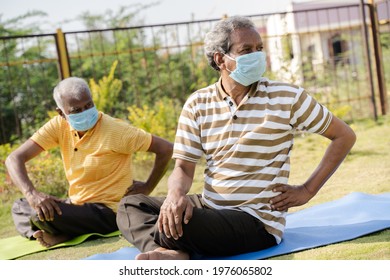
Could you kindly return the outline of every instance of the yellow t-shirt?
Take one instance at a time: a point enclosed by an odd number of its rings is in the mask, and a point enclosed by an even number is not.
[[[147,151],[151,145],[152,135],[140,129],[134,127],[122,120],[114,118],[99,112],[99,119],[96,125],[91,129],[81,138],[65,119],[59,116],[54,117],[36,132],[31,138],[35,142],[45,150],[60,146],[66,176],[69,183],[69,189],[68,193],[72,203],[76,204],[91,203],[102,203],[109,207],[116,212],[117,208],[117,204],[124,194],[127,188],[132,185],[133,180],[132,167],[132,153],[139,151]]]

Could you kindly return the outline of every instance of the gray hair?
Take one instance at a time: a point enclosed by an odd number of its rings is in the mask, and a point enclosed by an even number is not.
[[[217,52],[224,53],[228,53],[231,46],[230,37],[231,34],[234,30],[242,28],[255,28],[253,22],[249,19],[245,17],[238,16],[234,16],[220,21],[206,34],[204,44],[204,48],[206,57],[210,66],[219,71],[220,70],[214,60],[214,54]]]
[[[91,93],[88,85],[84,79],[76,77],[71,77],[63,80],[54,88],[53,93],[53,97],[56,103],[57,107],[64,111],[62,98],[66,95],[78,100],[81,99],[82,95],[86,93],[91,97]]]

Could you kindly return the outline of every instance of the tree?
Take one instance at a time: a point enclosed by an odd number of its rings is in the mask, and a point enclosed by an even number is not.
[[[52,84],[58,80],[57,65],[56,61],[52,62],[44,63],[47,59],[49,40],[54,41],[54,38],[44,37],[24,36],[33,33],[41,33],[40,25],[42,19],[47,15],[43,12],[39,11],[35,11],[4,21],[0,21],[0,63],[1,67],[0,76],[0,126],[1,130],[0,137],[0,143],[5,143],[11,141],[15,138],[27,137],[32,129],[45,118],[45,109],[50,107],[52,98],[48,99],[48,94],[51,90]]]

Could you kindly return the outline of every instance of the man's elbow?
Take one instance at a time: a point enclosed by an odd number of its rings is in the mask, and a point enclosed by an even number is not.
[[[171,142],[167,141],[166,140],[166,144],[164,150],[164,154],[168,161],[169,160],[172,158],[173,152],[173,144]]]
[[[347,142],[349,144],[350,150],[353,147],[356,142],[357,138],[356,133],[351,129],[353,128],[347,127],[349,128],[346,134],[346,138]]]
[[[9,170],[12,164],[16,162],[16,157],[14,152],[13,152],[9,154],[6,159],[4,165],[5,163],[5,167]]]
[[[157,157],[161,159],[166,159],[164,160],[168,161],[171,159],[173,152],[173,143],[170,142],[166,140],[162,140],[160,143],[158,150],[156,152]]]

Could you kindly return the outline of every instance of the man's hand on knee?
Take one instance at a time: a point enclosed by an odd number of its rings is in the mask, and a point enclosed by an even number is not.
[[[158,225],[159,231],[165,234],[169,238],[173,237],[176,240],[183,235],[182,223],[187,224],[192,217],[193,207],[189,199],[186,195],[176,197],[168,196],[161,207],[158,221]]]

